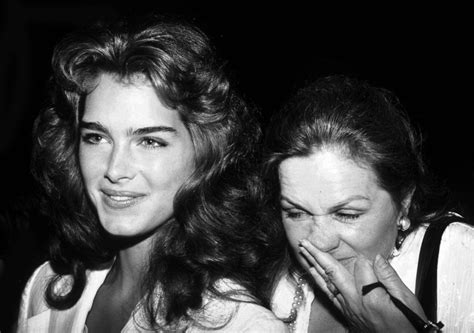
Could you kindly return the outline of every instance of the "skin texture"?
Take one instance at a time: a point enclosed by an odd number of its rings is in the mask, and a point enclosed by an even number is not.
[[[81,170],[88,196],[96,208],[100,222],[107,232],[125,241],[126,246],[120,250],[113,266],[104,283],[97,292],[86,322],[89,332],[118,332],[124,327],[141,296],[140,281],[147,266],[148,258],[154,237],[160,230],[160,226],[173,218],[173,200],[178,190],[194,170],[194,148],[190,134],[181,120],[177,111],[169,109],[161,103],[153,87],[140,76],[127,81],[120,81],[111,75],[103,74],[98,78],[96,88],[86,97],[85,110],[81,124],[81,139],[79,149],[79,157]]]
[[[289,242],[298,260],[304,265],[305,261],[299,250],[300,241],[306,239],[321,251],[329,253],[353,273],[355,260],[360,253],[372,261],[378,253],[387,259],[394,246],[397,233],[397,224],[402,216],[390,194],[378,185],[375,173],[369,168],[348,158],[337,149],[323,148],[306,157],[293,157],[283,161],[280,166],[279,172],[281,187],[282,218]]]
[[[356,162],[335,147],[324,147],[308,156],[288,158],[281,163],[279,170],[281,194],[282,219],[290,245],[298,261],[314,280],[314,282],[330,301],[345,317],[345,323],[330,310],[331,306],[320,297],[316,297],[311,306],[311,313],[309,325],[310,331],[346,332],[347,324],[352,330],[368,332],[377,331],[396,332],[401,331],[408,332],[415,331],[410,323],[390,300],[390,295],[381,287],[365,296],[361,294],[362,286],[378,281],[384,283],[391,294],[397,296],[424,318],[424,314],[415,297],[402,282],[386,260],[394,247],[397,234],[397,227],[410,202],[408,197],[398,206],[387,191],[380,187],[375,172],[366,165]]]
[[[345,326],[348,325],[353,332],[416,332],[417,330],[391,299],[391,296],[395,297],[418,315],[425,322],[426,317],[416,297],[404,284],[396,272],[390,265],[388,261],[378,254],[373,262],[362,256],[357,257],[354,267],[354,274],[350,273],[344,266],[330,255],[319,250],[306,240],[302,240],[301,250],[310,265],[308,269],[316,284],[328,297],[336,308],[343,313],[347,323],[344,325],[333,318],[321,316],[320,312],[325,309],[313,303],[310,324],[310,328],[319,332],[346,332]],[[377,287],[364,295],[362,291],[363,287],[376,282],[381,282],[384,287]],[[322,323],[316,319],[323,319]],[[327,325],[325,330],[322,325]]]
[[[340,319],[321,296],[316,297],[312,303],[309,327],[310,331],[327,332],[345,332],[348,325],[353,331],[375,332],[410,332],[415,331],[410,323],[391,301],[388,292],[397,297],[424,318],[424,314],[415,297],[402,282],[387,260],[394,246],[397,233],[397,226],[410,203],[408,196],[398,206],[389,193],[380,187],[375,172],[365,164],[356,162],[335,147],[324,147],[307,156],[288,158],[281,163],[279,170],[281,194],[282,219],[290,245],[298,261],[313,279],[315,284],[327,296],[330,303],[344,315],[345,322]],[[386,285],[387,291],[381,288],[374,290],[368,295],[361,295],[362,286],[372,283],[378,281]]]
[[[96,208],[101,224],[109,233],[119,236],[135,236],[150,233],[173,216],[173,200],[176,192],[193,170],[194,151],[191,138],[177,111],[166,108],[160,101],[154,88],[142,78],[136,78],[131,82],[121,82],[109,75],[103,75],[99,78],[97,87],[87,96],[81,126],[81,140],[79,152],[80,166],[89,197]],[[157,127],[149,131],[143,129]]]

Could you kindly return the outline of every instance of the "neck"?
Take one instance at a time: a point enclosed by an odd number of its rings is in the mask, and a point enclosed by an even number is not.
[[[143,277],[146,272],[148,265],[148,261],[149,255],[152,249],[152,237],[148,238],[121,248],[118,253],[117,257],[111,272],[108,275],[106,283],[113,285],[125,294],[140,294],[140,288]]]

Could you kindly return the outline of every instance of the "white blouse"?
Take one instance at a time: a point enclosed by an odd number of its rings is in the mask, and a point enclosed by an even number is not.
[[[58,310],[49,308],[44,299],[45,289],[49,280],[54,274],[48,261],[38,268],[30,278],[23,293],[18,322],[17,332],[58,332],[62,333],[67,332],[82,333],[87,332],[86,322],[87,316],[92,306],[95,295],[107,276],[110,268],[94,271],[87,271],[87,283],[81,297],[74,306],[66,310]],[[283,322],[277,319],[271,311],[261,306],[251,303],[234,301],[212,298],[205,296],[203,301],[205,309],[203,313],[204,319],[211,318],[221,323],[220,319],[226,320],[232,318],[222,329],[214,330],[207,330],[203,327],[191,326],[186,327],[185,332],[206,332],[210,331],[219,332],[287,332],[287,327]],[[122,333],[129,332],[151,332],[146,327],[143,313],[138,310],[128,321],[121,331]],[[221,290],[236,289],[237,285],[227,280],[221,280],[217,286]],[[60,288],[67,288],[67,280],[63,280]]]
[[[454,222],[449,225],[442,236],[438,261],[438,277],[437,290],[438,294],[437,319],[445,324],[443,332],[451,332],[474,333],[474,227],[466,224]],[[414,293],[418,260],[421,245],[427,226],[422,225],[410,234],[403,243],[399,255],[391,260],[392,265],[408,288]],[[276,289],[272,302],[274,313],[280,318],[288,318],[290,313],[295,290],[295,282],[286,275],[280,282]],[[307,333],[308,329],[312,303],[314,299],[314,294],[308,284],[303,284],[304,299],[298,313],[294,328],[294,332]]]

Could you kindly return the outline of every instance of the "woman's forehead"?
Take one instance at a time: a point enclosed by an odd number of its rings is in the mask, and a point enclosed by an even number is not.
[[[279,175],[282,187],[289,189],[294,188],[300,191],[341,193],[356,192],[369,192],[374,190],[379,187],[377,176],[373,170],[336,151],[335,150],[317,150],[308,156],[302,157],[292,157],[285,160],[280,164]]]

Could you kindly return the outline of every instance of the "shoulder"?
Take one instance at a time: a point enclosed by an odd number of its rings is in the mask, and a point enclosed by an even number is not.
[[[55,275],[55,274],[50,265],[49,260],[38,267],[31,276],[28,281],[24,289],[22,297],[22,310],[25,310],[25,316],[30,317],[47,309],[47,306],[44,300],[45,291],[49,282]]]
[[[447,227],[442,236],[438,261],[438,284],[437,288],[438,294],[438,316],[443,320],[446,328],[457,332],[472,332],[474,328],[474,290],[471,283],[474,279],[474,261],[471,254],[474,253],[474,226],[468,224],[457,222],[453,222]]]
[[[454,221],[449,224],[443,232],[441,237],[439,254],[440,252],[440,258],[448,256],[451,261],[456,261],[461,259],[466,256],[470,258],[474,249],[474,226],[460,221]],[[415,242],[418,246],[418,253],[425,235],[428,225],[422,225],[414,234]],[[456,218],[457,214],[449,216]],[[436,221],[431,223],[437,223]]]
[[[34,317],[41,318],[34,322],[36,323],[35,327],[39,327],[47,321],[43,319],[41,314],[47,314],[49,309],[45,301],[45,297],[44,297],[47,286],[50,280],[55,274],[49,262],[45,262],[35,270],[29,279],[23,291],[19,311],[17,326],[18,331],[21,332],[26,331],[28,323],[32,321],[29,319]]]
[[[292,301],[294,297],[296,289],[296,283],[294,279],[287,273],[279,279],[273,293],[271,302],[271,306],[273,311],[277,317],[281,318],[285,318],[289,317],[292,305]]]
[[[449,218],[454,218],[459,217],[459,221],[454,221],[448,224],[446,228],[442,234],[440,248],[448,247],[454,244],[459,243],[464,246],[470,247],[474,246],[474,225],[469,224],[462,222],[462,217],[456,214],[452,213]],[[425,234],[427,230],[431,224],[437,224],[439,222],[433,222],[430,224],[422,224],[409,235],[404,243],[404,246],[413,245],[411,247],[419,248],[424,238]],[[431,226],[435,228],[435,225]]]
[[[287,326],[282,321],[277,318],[273,312],[259,305],[252,303],[240,303],[238,309],[238,310],[226,329],[227,331],[232,332],[287,332]]]
[[[465,223],[459,222],[453,222],[448,226],[443,234],[442,239],[442,243],[460,242],[464,246],[473,247],[474,235],[474,226]]]
[[[256,332],[287,332],[287,326],[275,316],[273,312],[266,308],[258,304],[245,301],[217,299],[209,303],[207,303],[196,328],[189,332],[198,332],[218,329],[217,332]]]
[[[49,284],[57,275],[54,271],[49,261],[47,261],[38,267],[30,277],[23,291],[20,310],[27,316],[26,318],[30,317],[49,309],[45,299],[45,294]],[[71,276],[66,275],[60,277],[60,279],[55,282],[54,291],[57,294],[64,294],[68,293],[71,287],[72,280]]]
[[[469,266],[474,267],[474,262],[472,259],[472,254],[474,251],[474,226],[465,223],[457,222],[453,222],[447,227],[442,236],[440,247],[440,262],[463,262],[465,269]]]
[[[222,279],[216,285],[218,290],[229,296],[223,297],[218,297],[207,294],[204,298],[203,306],[196,317],[203,327],[222,327],[217,331],[222,332],[287,332],[286,325],[274,315],[272,311],[256,303],[251,296],[246,293],[244,288],[238,284],[227,279]],[[199,329],[195,329],[190,332],[199,332]]]

